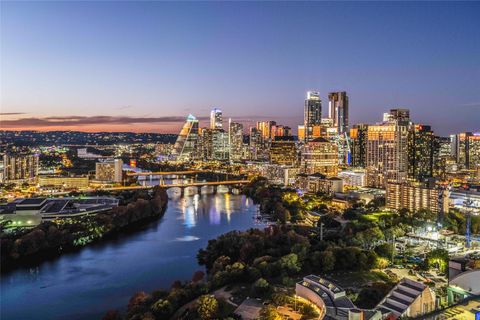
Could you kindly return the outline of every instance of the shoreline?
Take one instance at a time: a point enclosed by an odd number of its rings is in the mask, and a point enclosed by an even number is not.
[[[98,215],[85,217],[76,220],[77,223],[96,223],[96,227],[107,228],[103,233],[99,235],[92,232],[87,236],[93,236],[92,240],[82,245],[76,245],[72,242],[79,239],[79,237],[75,238],[71,233],[68,240],[64,245],[58,244],[47,247],[39,248],[31,253],[20,256],[16,258],[12,256],[12,246],[19,246],[17,242],[22,241],[29,242],[28,237],[35,232],[43,232],[42,228],[47,228],[47,233],[51,227],[60,227],[56,224],[51,222],[45,222],[14,239],[8,237],[2,237],[2,255],[0,275],[6,275],[20,268],[31,267],[35,267],[46,261],[54,261],[64,254],[79,252],[79,251],[88,246],[93,246],[133,233],[135,233],[143,227],[162,218],[166,211],[168,204],[168,197],[165,189],[161,188],[155,188],[151,199],[146,200],[141,197],[132,202],[122,206],[117,207],[105,213],[99,213]],[[7,254],[5,249],[9,249]],[[112,223],[118,223],[113,226]]]

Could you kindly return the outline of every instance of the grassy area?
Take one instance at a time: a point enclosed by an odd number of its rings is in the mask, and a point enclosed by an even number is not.
[[[376,212],[362,215],[362,218],[369,221],[373,222],[377,222],[382,218],[387,217],[385,216],[389,216],[393,213],[389,212],[382,211],[380,212]]]
[[[367,285],[373,282],[380,281],[390,281],[389,277],[381,271],[356,271],[350,272],[341,272],[333,273],[325,275],[325,278],[329,279],[344,288],[359,288]]]

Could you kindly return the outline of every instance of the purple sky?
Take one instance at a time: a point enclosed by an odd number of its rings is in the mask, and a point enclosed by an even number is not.
[[[295,128],[302,122],[304,97],[307,90],[319,90],[323,100],[324,117],[327,113],[327,93],[334,90],[346,90],[350,97],[350,123],[379,121],[383,112],[393,107],[410,108],[414,122],[430,124],[437,133],[444,135],[455,132],[480,131],[480,2],[337,2],[215,2],[197,3],[129,2],[1,2],[1,51],[0,62],[2,129],[29,129],[56,130],[60,129],[177,132],[183,118],[190,113],[202,118],[208,117],[210,108],[217,106],[223,110],[224,117],[248,123],[257,120],[271,119]]]

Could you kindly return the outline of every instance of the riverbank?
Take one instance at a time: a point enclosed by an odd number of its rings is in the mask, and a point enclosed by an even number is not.
[[[2,273],[10,271],[19,265],[25,264],[33,260],[39,262],[43,259],[50,259],[63,253],[78,250],[89,244],[98,242],[114,236],[122,232],[131,230],[163,216],[168,202],[168,197],[164,188],[156,187],[150,193],[134,194],[131,202],[119,206],[109,211],[92,216],[87,216],[53,222],[45,222],[32,229],[19,231],[14,233],[2,231],[0,236],[1,242],[1,259]]]

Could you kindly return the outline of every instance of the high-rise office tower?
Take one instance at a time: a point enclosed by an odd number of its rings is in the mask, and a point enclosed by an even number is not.
[[[321,100],[318,92],[308,91],[306,99],[304,105],[304,118],[305,138],[305,142],[312,140],[313,132],[313,127],[321,125],[321,113],[322,111]]]
[[[271,143],[269,152],[270,158],[270,163],[275,164],[290,166],[296,166],[298,161],[298,154],[296,144],[292,136],[277,136]]]
[[[430,126],[416,124],[410,126],[408,134],[408,178],[412,180],[420,181],[433,176],[433,165],[434,149],[435,137]]]
[[[222,112],[221,110],[217,108],[213,108],[211,111],[210,118],[210,129],[222,129]]]
[[[36,177],[38,173],[39,161],[39,156],[36,154],[10,153],[8,153],[3,156],[3,181],[28,180],[32,179]]]
[[[401,183],[406,182],[408,167],[408,150],[407,146],[408,136],[408,132],[410,124],[404,116],[398,117],[393,115],[384,123],[377,125],[369,125],[367,133],[367,154],[366,158],[367,182],[368,186],[384,188],[388,182]]]
[[[337,129],[338,134],[341,135],[348,134],[348,128],[349,122],[348,118],[349,106],[348,97],[345,91],[339,92],[333,92],[329,93],[329,118],[333,120],[333,124]]]
[[[366,164],[367,145],[367,141],[368,135],[367,136],[368,128],[368,124],[358,124],[353,126],[350,130],[350,137],[351,161],[350,165],[353,167],[365,168]]]
[[[304,173],[309,174],[320,173],[329,176],[336,176],[338,171],[338,148],[336,144],[323,138],[317,138],[305,143],[301,155],[301,168]]]
[[[230,156],[230,160],[234,161],[238,161],[242,159],[243,153],[243,125],[240,123],[233,122],[229,118],[229,138]]]
[[[194,160],[197,156],[197,155],[199,124],[198,120],[194,116],[190,114],[187,118],[185,123],[180,132],[178,136],[172,152],[173,155],[177,161],[187,161]]]

